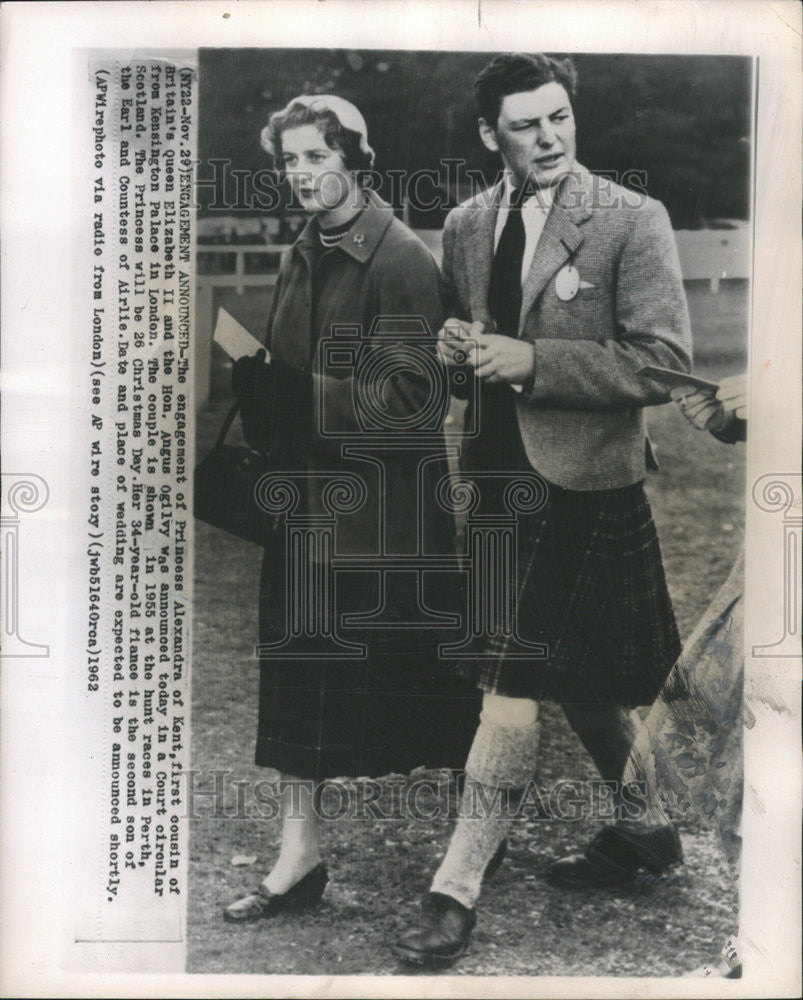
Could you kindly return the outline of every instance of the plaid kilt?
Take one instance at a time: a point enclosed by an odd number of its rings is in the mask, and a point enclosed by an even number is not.
[[[294,657],[289,649],[261,656],[255,764],[318,782],[334,777],[378,777],[393,773],[406,774],[418,767],[462,769],[477,728],[481,697],[479,691],[437,658],[438,630],[392,628],[373,631],[356,627],[338,629],[343,640],[365,644],[366,656],[350,655],[344,659],[326,657],[327,644],[317,637],[293,643]],[[283,638],[288,614],[286,584],[287,565],[279,531],[276,541],[265,548],[260,585],[260,643],[272,643]],[[348,570],[335,576],[336,606],[339,613],[369,613],[382,605],[376,572]],[[418,610],[412,595],[389,584],[383,592],[389,617],[404,621]],[[460,594],[451,595],[454,580],[434,574],[430,587],[425,586],[423,598],[430,606],[446,609]]]
[[[483,659],[462,664],[483,691],[538,700],[615,704],[626,708],[653,703],[682,648],[665,579],[658,537],[642,482],[622,488],[598,491],[571,491],[549,484],[549,500],[538,513],[519,515],[516,564],[517,632],[521,639],[546,645],[546,655],[525,659],[510,657],[510,638],[500,633],[485,643]]]

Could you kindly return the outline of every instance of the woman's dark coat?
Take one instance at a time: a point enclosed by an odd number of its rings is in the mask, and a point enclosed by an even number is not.
[[[355,571],[338,573],[333,618],[342,625],[342,612],[367,616],[382,606],[383,629],[340,628],[343,638],[367,644],[366,659],[284,657],[280,646],[262,658],[257,764],[316,779],[346,774],[379,775],[420,766],[462,768],[477,718],[477,694],[463,687],[437,659],[437,615],[456,610],[457,567],[417,577],[421,556],[454,557],[454,519],[436,501],[437,484],[448,472],[441,426],[449,406],[449,386],[435,353],[436,335],[443,322],[440,277],[427,247],[370,191],[365,210],[335,249],[322,253],[317,222],[312,219],[281,265],[269,319],[266,342],[272,357],[262,388],[242,404],[246,438],[270,454],[270,466],[291,484],[290,492],[276,491],[274,499],[298,493],[286,513],[291,520],[305,514],[320,523],[335,518],[335,563],[352,562]],[[260,595],[260,639],[263,644],[281,641],[290,615],[286,585],[285,520],[278,521],[275,544],[266,548]],[[430,625],[409,628],[403,625],[429,616]],[[302,639],[286,651],[316,647]]]

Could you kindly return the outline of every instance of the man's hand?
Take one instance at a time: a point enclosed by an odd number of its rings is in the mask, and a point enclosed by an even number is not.
[[[475,369],[475,375],[487,383],[504,383],[519,385],[526,383],[534,375],[534,353],[532,345],[528,342],[498,334],[480,334],[476,337],[477,347],[470,360]]]
[[[722,401],[726,412],[733,412],[738,419],[747,420],[747,377],[744,372],[736,375],[720,379],[718,395],[718,399]]]
[[[686,419],[699,429],[704,429],[723,440],[719,435],[728,435],[737,420],[744,421],[746,417],[746,382],[744,374],[721,380],[718,392],[714,396],[713,391],[696,389],[690,386],[679,386],[672,389],[671,394]]]
[[[443,364],[454,367],[467,366],[473,369],[476,376],[489,383],[504,383],[519,385],[526,383],[534,375],[534,354],[531,343],[486,331],[486,325],[480,321],[470,323],[454,318],[446,320],[438,335],[438,354]]]
[[[438,355],[443,364],[452,367],[460,367],[470,364],[474,367],[477,359],[472,360],[472,354],[477,352],[475,346],[478,336],[483,333],[485,326],[482,322],[478,321],[471,323],[454,318],[450,318],[445,321],[444,326],[438,333]]]
[[[691,386],[677,386],[670,389],[670,394],[687,420],[699,429],[705,430],[709,422],[722,413],[722,404],[717,398],[713,390],[701,389]]]

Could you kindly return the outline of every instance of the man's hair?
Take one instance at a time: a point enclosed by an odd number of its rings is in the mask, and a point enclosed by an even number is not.
[[[285,130],[306,125],[314,125],[320,130],[327,146],[342,153],[346,170],[361,172],[370,170],[372,163],[372,156],[361,148],[361,137],[359,133],[344,127],[334,113],[328,109],[320,109],[314,110],[301,103],[292,103],[289,108],[273,113],[262,133],[262,147],[273,151],[276,167],[282,170],[282,134]]]
[[[475,96],[480,114],[491,128],[496,127],[503,98],[510,94],[531,91],[551,82],[557,82],[565,88],[570,98],[574,98],[576,91],[577,73],[571,58],[560,60],[541,54],[512,53],[498,55],[480,72],[475,81]]]

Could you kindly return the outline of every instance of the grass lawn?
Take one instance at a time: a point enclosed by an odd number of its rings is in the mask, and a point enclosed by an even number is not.
[[[331,822],[325,839],[330,881],[321,906],[310,914],[239,928],[222,923],[220,908],[254,887],[270,868],[277,846],[278,821],[246,815],[198,818],[191,822],[188,971],[211,973],[340,974],[410,974],[410,968],[398,964],[386,946],[410,920],[448,841],[452,821],[398,819]],[[712,957],[736,927],[736,894],[712,830],[687,824],[681,828],[686,858],[679,880],[662,888],[576,894],[550,886],[544,875],[549,862],[587,843],[599,827],[599,820],[533,819],[515,824],[508,858],[482,897],[469,953],[451,972],[458,975],[680,975]],[[259,550],[196,521],[194,616],[192,762],[197,790],[212,788],[215,770],[225,772],[228,812],[235,813],[236,781],[252,784],[276,776],[252,765],[256,722],[257,666],[250,653],[256,640]],[[686,636],[728,573],[742,539],[744,507],[744,448],[722,444],[690,427],[672,404],[649,412],[650,430],[663,468],[649,477],[647,486],[661,540],[668,581],[682,635]],[[716,296],[703,284],[688,287],[699,374],[718,377],[746,368],[746,285],[725,282]],[[595,778],[593,765],[556,706],[544,706],[542,744],[537,783],[546,786],[559,779]],[[198,455],[206,453],[229,402],[224,393],[228,373],[217,361],[211,403],[198,417]],[[239,302],[239,316],[257,330],[264,316],[264,297]],[[258,859],[248,867],[233,866],[237,854]]]

